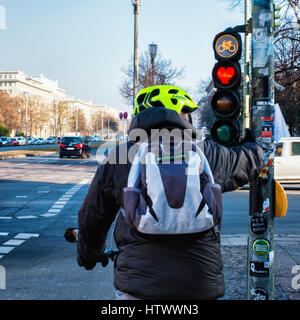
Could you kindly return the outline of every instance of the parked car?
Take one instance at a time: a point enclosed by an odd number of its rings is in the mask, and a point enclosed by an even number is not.
[[[23,137],[16,137],[17,141],[19,141],[19,145],[25,145],[26,143],[26,139]]]
[[[59,157],[62,158],[65,156],[72,157],[70,156],[75,156],[79,157],[83,159],[84,157],[85,156],[89,158],[91,153],[91,149],[89,144],[87,140],[83,138],[79,137],[63,137],[62,142],[61,140],[60,148]]]
[[[19,146],[20,144],[18,140],[16,139],[18,138],[10,138],[10,142],[12,146]]]
[[[27,139],[28,141],[29,146],[30,145],[34,144],[35,139],[31,137],[28,137]]]
[[[37,138],[40,142],[40,144],[46,144],[46,140],[43,138]]]
[[[93,138],[95,142],[104,141],[104,138],[100,136],[94,136]]]
[[[276,146],[276,150],[274,162],[274,176],[277,181],[288,183],[288,182],[299,183],[300,181],[300,137],[292,137],[288,138],[281,138]]]
[[[0,146],[5,146],[3,147],[11,146],[10,139],[7,137],[0,137]]]
[[[40,145],[41,143],[41,142],[37,137],[35,140],[34,138],[33,144],[36,145]]]
[[[50,137],[45,140],[46,144],[54,144],[55,142],[55,138],[51,137]]]

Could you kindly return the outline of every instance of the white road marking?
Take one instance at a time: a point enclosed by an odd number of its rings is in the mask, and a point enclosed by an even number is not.
[[[67,167],[72,166],[72,164],[68,164],[66,165],[62,165],[62,167]]]
[[[7,220],[5,219],[9,220],[7,219],[12,219],[12,217],[0,217],[1,220]]]
[[[38,191],[38,193],[49,193],[51,191]]]
[[[49,209],[48,212],[51,213],[58,213],[62,210],[60,209]]]
[[[31,215],[30,215],[28,216],[18,216],[17,219],[34,219],[38,217]]]
[[[3,254],[7,254],[8,253],[16,247],[6,247],[0,246],[0,253]]]
[[[0,255],[0,260],[3,256],[4,255]]]
[[[16,196],[16,198],[27,198],[29,196]]]
[[[55,205],[58,205],[67,204],[67,201],[59,201],[55,202]]]
[[[63,205],[53,205],[52,208],[55,209],[61,209],[65,206]]]
[[[26,241],[24,240],[16,240],[13,239],[9,240],[4,243],[3,244],[3,245],[12,246],[17,246],[23,243],[24,242]]]
[[[27,165],[27,163],[19,163],[21,164],[16,164],[16,166],[20,166]]]
[[[39,237],[39,234],[27,233],[20,233],[13,238],[18,239],[28,239],[34,237],[36,238]]]
[[[7,232],[0,232],[0,236],[6,236],[10,233]]]
[[[57,215],[58,214],[45,213],[46,214],[42,214],[39,216],[48,217],[52,217]]]

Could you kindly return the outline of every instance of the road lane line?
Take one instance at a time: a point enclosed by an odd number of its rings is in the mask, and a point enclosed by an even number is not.
[[[72,164],[68,164],[66,165],[62,165],[62,167],[67,167],[72,166]]]
[[[8,247],[0,246],[0,253],[2,254],[6,254],[13,250],[15,247]]]
[[[11,239],[9,240],[4,243],[3,244],[3,245],[12,246],[17,246],[23,243],[24,242],[26,241],[24,240],[17,240]]]
[[[64,205],[53,205],[52,208],[55,209],[60,209],[64,208]]]
[[[65,204],[63,205],[67,204],[67,201],[59,201],[55,202],[55,205],[60,205]]]
[[[46,217],[50,217],[57,216],[57,214],[51,213],[44,213],[46,214],[42,214],[39,216]]]
[[[30,215],[28,216],[18,216],[17,219],[34,219],[38,217],[31,215]]]
[[[62,210],[60,209],[49,209],[48,212],[51,213],[58,213]]]
[[[1,220],[7,220],[12,219],[12,217],[0,217]]]
[[[6,236],[10,233],[7,232],[0,232],[0,236]]]
[[[39,234],[29,233],[20,233],[18,234],[13,238],[18,239],[27,239],[35,237],[35,238],[39,237]]]
[[[27,198],[29,196],[16,196],[16,198]]]

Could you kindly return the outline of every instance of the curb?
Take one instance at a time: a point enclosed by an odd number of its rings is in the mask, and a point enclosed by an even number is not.
[[[48,152],[40,151],[42,152],[37,152],[24,154],[20,155],[14,155],[0,156],[0,160],[7,160],[11,159],[22,158],[38,156],[43,155],[55,154],[58,152],[54,151],[50,151]]]

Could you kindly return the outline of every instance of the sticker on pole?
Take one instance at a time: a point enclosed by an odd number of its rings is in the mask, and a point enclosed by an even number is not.
[[[251,289],[251,294],[253,298],[253,300],[268,300],[268,293],[265,289],[261,288],[253,288],[255,289]]]
[[[251,261],[250,264],[250,276],[255,277],[267,277],[269,276],[269,272],[270,264],[269,262],[259,262]]]
[[[266,219],[264,217],[260,216],[253,216],[251,219],[250,223],[251,231],[255,234],[263,234],[267,229],[268,223]]]
[[[265,239],[258,239],[253,242],[253,250],[256,255],[261,257],[265,256],[269,253],[270,247],[270,246],[269,242]]]
[[[124,115],[121,111],[119,114],[119,119],[122,120],[123,120]]]

